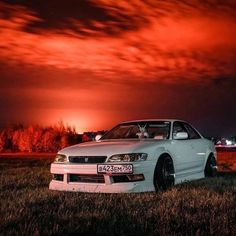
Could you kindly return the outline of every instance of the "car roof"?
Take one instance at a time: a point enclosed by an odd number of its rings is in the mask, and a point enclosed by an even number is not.
[[[176,119],[141,119],[139,120],[132,120],[121,122],[121,124],[125,123],[140,122],[149,122],[156,121],[160,121],[175,122],[173,121],[187,122],[182,120]]]

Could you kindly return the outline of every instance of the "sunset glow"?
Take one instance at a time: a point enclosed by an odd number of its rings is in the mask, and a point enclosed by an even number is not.
[[[230,134],[236,132],[234,102],[236,94],[236,1],[228,0],[215,4],[210,1],[160,1],[152,0],[114,1],[108,0],[84,1],[73,1],[69,4],[64,1],[49,0],[44,3],[19,1],[1,1],[0,6],[0,73],[1,111],[0,124],[3,126],[10,122],[52,124],[60,120],[73,126],[80,132],[88,130],[108,129],[116,123],[124,120],[140,118],[178,118],[188,120],[207,133],[225,133]]]

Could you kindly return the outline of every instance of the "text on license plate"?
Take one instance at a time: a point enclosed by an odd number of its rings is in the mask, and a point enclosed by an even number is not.
[[[133,173],[133,165],[131,164],[98,164],[97,167],[97,172],[100,173],[110,173],[115,174],[124,173],[129,174]]]

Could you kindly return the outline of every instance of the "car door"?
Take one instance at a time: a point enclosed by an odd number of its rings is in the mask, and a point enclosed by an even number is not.
[[[196,171],[196,169],[199,164],[196,158],[196,151],[194,147],[195,143],[194,139],[191,139],[189,134],[188,131],[184,125],[184,123],[179,121],[175,121],[173,124],[172,133],[172,147],[174,155],[175,169],[176,177],[179,178],[184,179],[188,179],[187,175],[188,176],[194,174]],[[184,132],[188,133],[188,138],[186,139],[175,140],[175,134],[179,132]]]
[[[194,167],[196,172],[199,172],[203,170],[204,168],[205,161],[206,155],[206,146],[204,140],[196,130],[189,124],[185,122],[183,124],[186,129],[188,133],[189,139],[191,139],[195,155],[195,159],[194,161],[195,165]]]

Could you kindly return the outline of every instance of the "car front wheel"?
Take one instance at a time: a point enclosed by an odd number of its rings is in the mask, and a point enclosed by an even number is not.
[[[174,168],[172,159],[168,156],[166,156],[159,158],[159,159],[156,166],[154,174],[154,184],[156,191],[163,190],[165,190],[173,186],[175,181]]]

